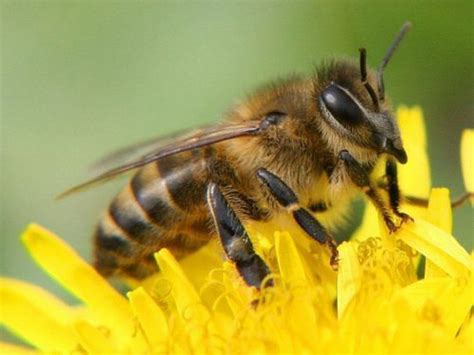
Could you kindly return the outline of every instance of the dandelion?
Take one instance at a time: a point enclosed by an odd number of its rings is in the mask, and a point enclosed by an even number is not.
[[[22,238],[31,256],[47,273],[80,301],[78,306],[69,306],[46,291],[31,284],[8,278],[0,279],[0,297],[2,303],[1,324],[36,349],[46,353],[187,353],[210,354],[235,353],[474,353],[474,323],[471,313],[474,285],[474,255],[466,252],[452,235],[452,221],[449,191],[445,189],[430,189],[429,170],[426,156],[423,123],[420,109],[400,108],[398,115],[411,162],[399,170],[403,190],[421,197],[429,197],[428,209],[402,207],[415,217],[415,222],[404,224],[396,233],[389,235],[376,210],[368,205],[361,225],[350,240],[339,245],[340,260],[338,273],[330,269],[327,250],[312,242],[298,230],[276,231],[256,225],[249,226],[256,250],[273,269],[274,286],[258,291],[245,285],[232,264],[220,258],[221,252],[217,243],[212,243],[179,263],[165,248],[154,255],[162,272],[134,286],[124,297],[59,238],[44,228],[34,224],[28,227]],[[467,189],[472,192],[472,169],[468,168],[472,150],[473,131],[463,134],[462,157]],[[32,349],[0,342],[1,353],[29,353]],[[421,254],[426,258],[425,270],[421,278],[416,274]]]

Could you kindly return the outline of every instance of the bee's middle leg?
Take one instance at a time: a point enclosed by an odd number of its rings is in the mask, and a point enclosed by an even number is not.
[[[327,244],[331,252],[331,256],[330,263],[333,269],[337,269],[338,261],[338,256],[337,245],[334,239],[311,213],[305,208],[300,206],[298,198],[292,189],[276,175],[263,168],[257,169],[257,176],[262,183],[267,187],[269,191],[279,204],[289,212],[297,223],[304,231],[308,236],[322,244]]]
[[[210,183],[207,192],[207,199],[208,203],[216,229],[227,257],[235,264],[238,271],[246,283],[250,286],[260,288],[264,280],[270,273],[270,269],[262,259],[255,252],[251,241],[243,225],[231,207],[226,200],[219,188],[215,183]],[[263,286],[273,286],[272,280],[268,280]]]

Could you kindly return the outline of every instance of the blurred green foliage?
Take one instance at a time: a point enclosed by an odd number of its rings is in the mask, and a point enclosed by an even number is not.
[[[118,182],[57,202],[52,197],[85,177],[85,168],[98,157],[121,146],[182,128],[218,120],[228,107],[263,82],[295,72],[311,73],[319,61],[330,56],[358,56],[358,47],[368,48],[369,64],[377,65],[392,38],[405,20],[411,20],[415,26],[388,67],[385,79],[387,90],[395,104],[421,105],[425,111],[434,186],[450,186],[455,196],[463,191],[459,161],[459,138],[462,129],[473,125],[473,46],[472,1],[328,1],[307,2],[133,2],[85,1],[81,2],[3,1],[1,7],[1,274],[33,281],[61,294],[56,285],[37,269],[20,244],[19,235],[29,222],[36,221],[56,232],[71,244],[86,258],[90,257],[91,233],[99,215],[123,182]],[[472,210],[465,207],[455,212],[455,234],[468,249],[472,248]]]

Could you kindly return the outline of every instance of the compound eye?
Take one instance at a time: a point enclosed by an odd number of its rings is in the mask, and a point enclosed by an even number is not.
[[[333,83],[324,90],[320,96],[326,107],[335,119],[340,123],[346,126],[355,126],[365,121],[365,114],[359,106],[347,92],[337,85]]]

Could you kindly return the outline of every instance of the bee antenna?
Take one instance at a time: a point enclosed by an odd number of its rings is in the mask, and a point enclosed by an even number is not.
[[[402,26],[399,32],[391,44],[386,53],[382,61],[377,70],[378,84],[379,97],[380,101],[384,101],[385,97],[385,92],[383,78],[383,72],[390,59],[400,43],[412,26],[411,22],[405,22]]]
[[[361,80],[363,84],[368,92],[371,98],[375,108],[376,113],[380,110],[379,103],[377,96],[374,90],[370,84],[367,80],[367,75],[366,56],[367,58],[366,50],[365,48],[361,48],[359,49],[360,55],[360,66]]]

